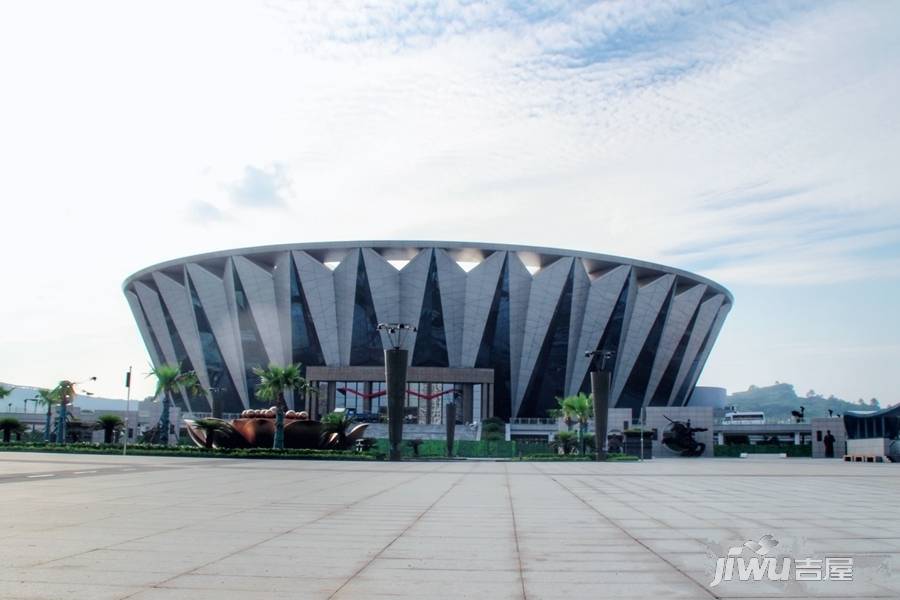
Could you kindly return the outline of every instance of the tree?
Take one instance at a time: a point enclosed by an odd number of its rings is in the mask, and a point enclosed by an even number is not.
[[[215,418],[206,418],[196,420],[194,423],[196,427],[204,432],[205,443],[204,445],[206,449],[212,449],[216,432],[223,432],[228,430],[228,425],[222,420]]]
[[[878,399],[873,397],[869,401],[869,405],[874,408],[880,408],[879,400]]]
[[[3,443],[10,443],[12,434],[16,434],[19,435],[25,431],[25,427],[23,423],[17,419],[12,417],[7,417],[0,419],[0,431],[2,429]]]
[[[348,434],[354,421],[345,411],[341,412],[333,412],[326,415],[322,419],[322,424],[323,436],[326,441],[332,438],[338,449],[345,449],[348,445]]]
[[[115,432],[121,430],[124,425],[124,421],[119,416],[111,414],[104,414],[99,417],[94,427],[104,431],[104,444],[112,444]]]
[[[489,442],[494,441],[503,441],[505,438],[505,423],[499,417],[488,417],[482,421],[481,436],[481,440]]]
[[[585,454],[585,438],[589,421],[593,415],[593,403],[591,397],[583,393],[572,396],[569,396],[559,401],[572,415],[579,424],[579,430],[578,435],[580,442],[580,453]]]
[[[44,435],[44,442],[50,442],[50,439],[52,427],[52,406],[58,403],[58,397],[55,390],[51,390],[42,388],[37,390],[37,396],[33,399],[40,404],[46,406],[47,411],[46,416]]]
[[[7,388],[1,385],[0,386],[0,400],[1,400],[9,395],[13,390],[13,388]]]
[[[301,364],[283,366],[271,364],[266,368],[254,368],[253,372],[260,378],[260,382],[257,386],[257,396],[263,399],[275,402],[276,410],[275,431],[273,449],[284,449],[284,421],[285,405],[284,394],[287,389],[300,392],[310,390],[311,386],[301,374]]]
[[[158,367],[152,368],[148,376],[155,376],[157,381],[155,396],[162,402],[162,410],[158,427],[159,441],[164,445],[168,445],[169,441],[170,416],[170,406],[172,399],[172,395],[183,390],[192,395],[201,393],[200,384],[194,371],[182,372],[177,365],[163,364]]]
[[[558,418],[562,418],[567,428],[567,431],[571,431],[576,418],[569,405],[567,405],[564,398],[557,397],[556,400],[559,408],[549,411],[552,417]]]

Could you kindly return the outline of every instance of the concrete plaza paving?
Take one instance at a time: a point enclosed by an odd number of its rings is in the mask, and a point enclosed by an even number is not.
[[[0,598],[62,600],[300,599],[451,598],[505,599],[702,598],[900,598],[900,466],[804,460],[667,459],[636,463],[529,463],[480,461],[381,463],[203,459],[0,453]],[[717,557],[724,557],[729,548],[771,533],[793,558],[852,557],[855,580],[805,582],[731,581],[710,589]]]

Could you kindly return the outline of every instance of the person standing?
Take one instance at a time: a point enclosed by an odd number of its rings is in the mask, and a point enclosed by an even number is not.
[[[834,458],[834,446],[836,439],[832,434],[830,430],[827,430],[823,440],[825,447],[825,458]]]

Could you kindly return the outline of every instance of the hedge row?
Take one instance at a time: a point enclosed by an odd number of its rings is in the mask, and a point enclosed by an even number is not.
[[[210,458],[296,459],[323,460],[375,460],[376,456],[372,453],[360,453],[349,451],[293,449],[278,450],[262,448],[246,449],[220,449],[210,450],[194,446],[167,446],[144,444],[128,445],[127,454],[138,456],[168,456]],[[78,443],[63,445],[40,443],[11,443],[9,444],[0,444],[0,451],[21,452],[38,452],[76,454],[92,454],[113,455],[122,454],[122,445]]]
[[[517,456],[516,442],[475,440],[455,440],[454,445],[454,456],[462,458],[512,458]],[[401,448],[403,457],[414,457],[427,458],[446,457],[447,451],[447,445],[445,440],[422,440],[419,446],[417,456],[408,438],[404,440]],[[388,454],[390,442],[386,439],[377,439],[373,451],[382,454]],[[549,448],[545,445],[545,451]]]

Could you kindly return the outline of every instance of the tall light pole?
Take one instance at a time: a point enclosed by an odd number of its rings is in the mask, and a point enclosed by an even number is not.
[[[130,410],[131,380],[132,370],[132,366],[129,366],[125,379],[126,395],[126,403],[125,426],[123,445],[123,456],[127,454],[127,445],[129,434]]]
[[[609,400],[611,380],[611,371],[607,369],[607,361],[613,357],[614,352],[605,350],[585,352],[585,356],[591,358],[591,382],[595,428],[595,448],[597,461],[604,461],[607,457],[607,435]]]
[[[386,333],[391,344],[391,348],[384,350],[385,362],[385,380],[388,399],[389,461],[400,461],[402,453],[402,435],[407,378],[408,351],[401,347],[405,332],[416,331],[414,326],[402,323],[381,323],[377,325],[378,330]]]

